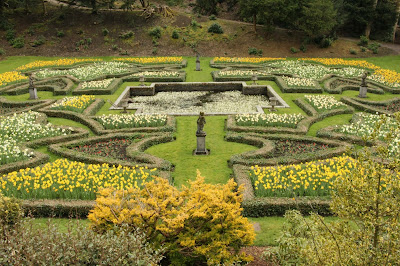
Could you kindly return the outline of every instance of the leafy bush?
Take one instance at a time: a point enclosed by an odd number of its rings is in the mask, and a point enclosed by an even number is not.
[[[368,49],[371,50],[374,54],[378,54],[378,50],[381,45],[378,43],[372,43],[368,45]]]
[[[109,34],[109,30],[107,28],[103,28],[102,31],[103,36],[107,36]]]
[[[0,48],[0,55],[4,55],[5,54],[5,50],[2,48]]]
[[[300,47],[300,49],[304,54],[307,50],[307,45],[306,44],[302,44]]]
[[[199,259],[212,265],[225,264],[229,265],[238,261],[249,261],[249,257],[238,253],[241,247],[251,244],[254,239],[254,229],[247,219],[241,216],[242,187],[238,189],[236,184],[232,179],[226,185],[216,185],[206,184],[198,172],[197,179],[189,183],[188,187],[184,187],[180,190],[169,184],[167,180],[159,178],[144,184],[144,189],[117,190],[113,188],[109,188],[101,190],[96,200],[96,204],[88,217],[92,224],[93,231],[104,232],[113,229],[114,225],[128,224],[133,228],[137,227],[146,232],[146,236],[149,242],[157,246],[161,243],[166,243],[166,252],[173,265],[193,265]]]
[[[36,47],[41,45],[45,43],[46,39],[45,40],[44,36],[40,36],[38,39],[33,42],[33,46]]]
[[[218,18],[213,14],[209,16],[209,20],[215,20]]]
[[[292,53],[297,53],[298,51],[295,47],[291,47],[290,50]]]
[[[172,33],[171,37],[174,39],[179,39],[179,34],[177,30],[174,30]]]
[[[350,54],[356,55],[357,53],[357,51],[351,48],[350,51],[349,49]]]
[[[361,52],[366,52],[366,48],[362,46],[361,49],[360,47]]]
[[[6,32],[6,33],[5,37],[7,41],[11,43],[13,39],[14,40],[16,36],[16,31],[13,29],[8,29]]]
[[[257,55],[262,56],[263,52],[263,50],[262,49],[258,49],[256,48],[250,47],[248,50],[249,55]]]
[[[153,38],[157,38],[157,39],[161,38],[162,31],[161,27],[157,26],[149,30],[149,35],[153,37]]]
[[[119,38],[124,39],[128,39],[130,38],[135,34],[131,31],[126,31],[128,32],[123,32],[119,34]]]
[[[221,26],[222,25],[217,24],[219,23],[215,23],[213,24],[208,28],[208,32],[212,33],[221,34],[224,32]]]
[[[60,38],[64,37],[65,35],[64,31],[62,30],[59,31],[58,30],[56,36]]]
[[[191,25],[190,23],[191,27],[196,28],[200,26],[200,25],[196,20],[192,19],[191,21]]]
[[[147,244],[144,234],[137,230],[127,229],[126,226],[118,230],[118,236],[111,230],[103,234],[98,234],[79,224],[75,226],[69,225],[69,230],[65,233],[61,233],[55,225],[50,224],[45,228],[37,228],[31,221],[23,226],[10,230],[5,233],[4,237],[0,238],[0,264],[3,265],[109,265],[158,265],[162,257],[161,255],[162,249],[155,249]]]
[[[369,40],[366,36],[362,35],[361,37],[360,35],[360,42],[359,40],[358,45],[363,46],[368,46]]]
[[[323,37],[320,42],[319,45],[320,48],[327,48],[331,46],[333,44],[334,40],[333,38],[329,37]]]
[[[87,45],[93,44],[92,43],[92,39],[90,38],[86,38],[85,41]]]
[[[25,44],[25,41],[23,37],[19,37],[15,38],[12,42],[12,47],[15,48],[23,48]]]
[[[158,51],[157,47],[154,47],[152,50],[152,54],[155,55],[159,52]]]
[[[0,228],[1,228],[5,226],[10,226],[12,227],[18,224],[21,220],[23,216],[23,212],[22,210],[20,201],[14,198],[6,197],[1,194],[0,195]]]

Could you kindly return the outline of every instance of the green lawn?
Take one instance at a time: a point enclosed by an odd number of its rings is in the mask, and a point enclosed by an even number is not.
[[[170,161],[175,165],[175,170],[172,174],[174,180],[174,184],[179,187],[188,181],[196,178],[196,170],[198,169],[205,178],[207,182],[214,183],[226,183],[231,176],[232,171],[228,166],[227,162],[232,155],[256,149],[256,147],[238,143],[226,142],[224,139],[225,132],[224,131],[225,116],[210,116],[206,117],[206,124],[203,130],[207,133],[206,140],[206,147],[211,150],[211,154],[207,156],[193,156],[192,153],[196,146],[196,139],[195,132],[197,128],[196,122],[198,117],[188,116],[182,116],[177,118],[177,124],[176,141],[158,145],[149,148],[146,152]]]

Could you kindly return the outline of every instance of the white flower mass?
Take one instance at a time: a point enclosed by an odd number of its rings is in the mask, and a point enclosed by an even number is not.
[[[133,97],[133,102],[129,107],[138,107],[143,108],[142,113],[148,113],[171,114],[193,114],[201,112],[210,113],[227,113],[231,114],[240,113],[257,113],[256,106],[265,106],[269,104],[267,97],[260,95],[244,95],[239,91],[230,91],[214,93],[214,92],[199,91],[197,92],[160,92],[153,96],[143,96]]]

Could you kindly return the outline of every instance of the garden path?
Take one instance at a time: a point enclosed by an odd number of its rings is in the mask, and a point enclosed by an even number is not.
[[[224,129],[226,116],[210,116],[206,117],[206,124],[203,130],[207,133],[206,142],[206,147],[211,150],[211,154],[207,156],[195,156],[191,154],[196,147],[196,139],[195,132],[197,128],[196,122],[197,118],[192,116],[185,117],[177,117],[177,124],[176,141],[157,145],[149,148],[146,152],[164,159],[168,160],[175,165],[175,170],[172,174],[175,186],[180,187],[185,184],[188,180],[194,180],[196,177],[196,169],[200,170],[201,175],[205,177],[206,182],[211,183],[226,183],[231,176],[232,171],[228,166],[227,162],[232,155],[242,153],[248,151],[257,149],[256,147],[244,144],[228,142],[224,140],[225,133]]]

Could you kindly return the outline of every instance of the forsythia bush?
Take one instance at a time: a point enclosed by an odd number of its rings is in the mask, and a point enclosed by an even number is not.
[[[99,192],[95,207],[91,212],[88,217],[92,224],[92,229],[98,232],[104,232],[113,228],[113,226],[127,224],[133,227],[138,227],[146,233],[148,240],[156,246],[164,244],[166,248],[166,254],[173,265],[191,264],[198,260],[206,261],[210,265],[224,264],[229,265],[235,262],[248,262],[252,258],[238,252],[241,247],[252,244],[255,236],[252,224],[245,218],[241,216],[241,188],[237,189],[236,183],[231,179],[226,185],[213,185],[204,183],[204,178],[198,173],[196,181],[192,181],[188,187],[183,186],[181,191],[170,185],[165,179],[159,178],[144,184],[144,188],[140,189],[118,190],[109,187]]]
[[[7,197],[3,196],[0,192],[0,228],[6,226],[11,226],[11,227],[19,223],[21,220],[23,216],[23,212],[20,203],[20,201],[14,198]]]

